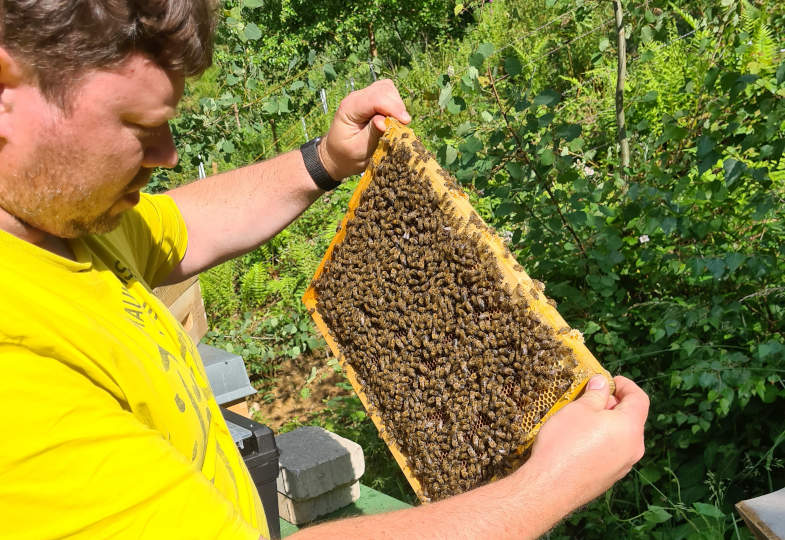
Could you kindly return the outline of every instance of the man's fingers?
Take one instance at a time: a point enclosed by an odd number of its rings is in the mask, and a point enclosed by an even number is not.
[[[411,117],[407,111],[399,92],[392,80],[388,79],[384,79],[373,84],[374,90],[379,92],[378,102],[376,108],[377,113],[386,116],[391,116],[405,124],[411,122]]]
[[[375,127],[375,129],[380,133],[376,134],[372,133],[372,138],[375,134],[377,140],[381,133],[386,132],[385,118],[387,117],[381,115],[377,115],[373,117],[371,122],[371,126]]]
[[[617,404],[618,404],[618,400],[615,396],[611,394],[608,398],[605,408],[605,409],[610,410],[614,409]]]
[[[361,172],[366,166],[381,136],[386,129],[384,118],[390,116],[404,123],[408,123],[411,119],[395,86],[390,80],[381,80],[361,90],[353,92],[342,100],[327,134],[322,155],[323,161],[329,174],[337,180]]]
[[[349,95],[347,99],[352,101],[352,107],[347,109],[351,110],[351,115],[348,120],[360,125],[372,119],[380,131],[385,131],[382,120],[381,127],[376,121],[375,116],[392,116],[406,125],[411,119],[397,89],[391,80],[385,79],[376,82],[364,89]]]
[[[579,401],[590,406],[591,407],[596,410],[603,410],[607,404],[610,390],[608,382],[604,376],[600,375],[596,375],[590,379],[585,388],[584,393],[579,399]]]
[[[623,411],[628,414],[634,415],[638,419],[642,425],[645,421],[648,414],[649,404],[649,399],[646,393],[631,380],[622,376],[616,376],[614,380],[616,387],[615,397],[619,401],[614,410],[619,411]]]

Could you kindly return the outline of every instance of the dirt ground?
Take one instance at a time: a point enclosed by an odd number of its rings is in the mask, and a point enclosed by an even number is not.
[[[335,373],[332,367],[327,364],[328,352],[325,348],[283,362],[277,372],[275,384],[271,393],[266,396],[267,400],[259,395],[254,396],[249,403],[249,409],[255,419],[266,424],[275,432],[283,425],[290,421],[306,421],[310,414],[323,410],[325,400],[340,395],[349,395],[348,391],[338,388],[336,384],[345,380],[342,374]],[[312,393],[306,398],[301,397],[301,392],[314,366],[318,369],[316,376],[308,385]]]

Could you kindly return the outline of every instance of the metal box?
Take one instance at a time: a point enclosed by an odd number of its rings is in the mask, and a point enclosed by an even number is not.
[[[221,408],[223,415],[233,439],[241,454],[260,495],[264,509],[271,540],[276,540],[280,538],[280,529],[276,480],[279,472],[279,454],[272,430],[268,427],[226,409]]]
[[[256,393],[256,389],[251,385],[246,371],[244,361],[240,356],[206,344],[199,344],[197,348],[203,362],[210,385],[217,402],[222,405],[236,401]]]

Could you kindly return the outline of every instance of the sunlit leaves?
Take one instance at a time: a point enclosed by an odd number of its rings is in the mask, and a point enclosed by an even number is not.
[[[515,76],[519,74],[522,70],[522,66],[520,61],[517,56],[507,56],[504,61],[504,68],[506,73],[511,76]]]
[[[550,89],[546,89],[540,93],[534,98],[533,103],[536,106],[542,106],[553,107],[560,102],[561,98],[560,94],[554,90]]]
[[[328,82],[332,82],[336,80],[338,76],[334,67],[332,63],[324,63],[323,70],[325,77]]]
[[[453,92],[452,84],[448,82],[442,88],[439,95],[438,102],[439,106],[443,109],[447,107],[452,97],[452,90]]]
[[[479,73],[476,67],[470,65],[461,79],[462,87],[465,91],[471,92],[480,90],[481,87],[478,79]]]
[[[470,65],[478,69],[481,69],[486,59],[494,53],[494,46],[489,43],[483,43],[478,46],[476,51],[469,57],[469,61]]]
[[[729,158],[724,161],[723,166],[725,183],[726,187],[732,187],[743,173],[745,172],[747,166],[735,159]]]
[[[270,99],[263,104],[262,108],[263,112],[268,115],[282,115],[290,112],[290,97],[283,95],[278,97]]]
[[[245,40],[249,40],[253,41],[257,40],[262,37],[261,31],[258,26],[254,23],[248,23],[245,27],[242,34]]]

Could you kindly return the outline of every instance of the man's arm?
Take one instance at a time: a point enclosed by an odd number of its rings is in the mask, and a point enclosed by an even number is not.
[[[307,171],[298,149],[272,159],[181,186],[168,193],[175,201],[185,221],[189,238],[186,255],[166,281],[171,284],[196,274],[221,262],[249,251],[270,239],[295,219],[324,192],[316,186]],[[324,166],[333,179],[339,180],[360,172],[366,167],[384,129],[384,116],[392,116],[405,123],[411,120],[392,81],[384,80],[349,95],[340,104],[327,135],[320,143],[318,151]]]
[[[592,379],[584,395],[555,414],[541,429],[529,459],[520,469],[508,477],[446,500],[392,513],[337,521],[305,529],[292,537],[298,540],[341,538],[415,538],[432,539],[481,538],[535,538],[543,534],[572,511],[600,495],[627,473],[644,453],[643,429],[650,403],[646,394],[629,379],[616,377],[616,395],[609,397],[609,389],[604,377],[598,376]]]

